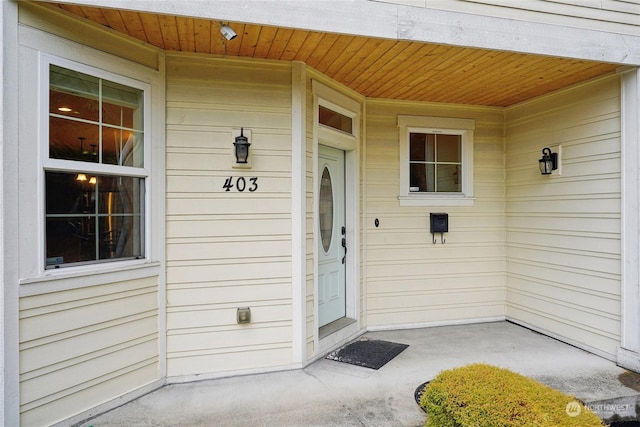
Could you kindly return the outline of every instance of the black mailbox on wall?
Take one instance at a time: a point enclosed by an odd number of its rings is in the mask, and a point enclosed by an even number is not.
[[[432,235],[434,245],[436,242],[435,233],[441,233],[441,241],[444,245],[445,240],[442,233],[448,232],[448,213],[430,213],[430,231]]]
[[[430,213],[430,219],[431,233],[439,233],[448,232],[448,213]]]

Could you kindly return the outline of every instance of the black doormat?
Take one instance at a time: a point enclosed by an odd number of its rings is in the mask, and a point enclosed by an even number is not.
[[[383,366],[403,351],[409,345],[380,340],[375,340],[361,339],[350,343],[335,351],[326,356],[326,359],[365,367],[377,370]]]

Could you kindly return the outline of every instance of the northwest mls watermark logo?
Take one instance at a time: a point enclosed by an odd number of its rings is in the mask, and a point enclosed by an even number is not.
[[[579,416],[582,410],[580,403],[576,401],[572,401],[567,404],[565,410],[568,416],[572,417],[576,417]]]
[[[605,401],[586,403],[583,405],[577,401],[572,401],[567,404],[565,410],[568,416],[573,417],[579,416],[583,410],[591,411],[604,419],[617,415],[621,417],[636,417],[636,407],[635,396],[627,398],[621,398]]]

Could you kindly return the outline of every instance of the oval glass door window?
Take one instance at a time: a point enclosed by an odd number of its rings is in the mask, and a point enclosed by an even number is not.
[[[326,254],[330,249],[333,231],[333,217],[334,207],[333,198],[332,179],[328,168],[326,165],[322,173],[319,198],[319,211],[320,233],[323,248]]]

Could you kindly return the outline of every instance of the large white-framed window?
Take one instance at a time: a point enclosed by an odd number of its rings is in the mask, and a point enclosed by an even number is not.
[[[476,122],[472,119],[464,119],[400,115],[398,119],[400,151],[400,181],[399,201],[401,206],[472,206],[474,201],[473,190],[473,135]]]
[[[40,73],[43,100],[41,113],[43,134],[41,146],[44,198],[44,268],[48,269],[126,260],[144,259],[148,248],[147,219],[150,156],[148,131],[150,122],[150,86],[146,83],[60,58],[43,55]]]

